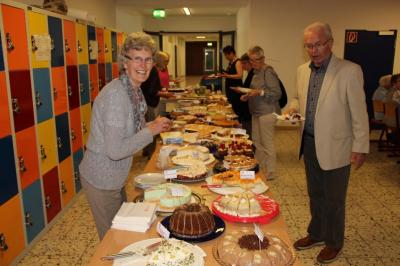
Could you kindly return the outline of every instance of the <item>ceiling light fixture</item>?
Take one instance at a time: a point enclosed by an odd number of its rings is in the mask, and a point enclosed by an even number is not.
[[[203,36],[196,36],[196,39],[205,39],[207,37]]]
[[[191,15],[190,9],[188,7],[184,7],[183,10],[186,15]]]

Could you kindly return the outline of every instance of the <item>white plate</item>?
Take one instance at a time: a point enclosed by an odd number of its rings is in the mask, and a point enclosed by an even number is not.
[[[171,159],[174,164],[184,166],[188,166],[199,163],[203,163],[206,165],[213,163],[215,160],[215,156],[214,158],[213,154],[209,154],[209,158],[208,159],[204,161],[192,159],[187,159],[179,160],[179,157],[177,156],[173,156],[172,159]]]
[[[146,255],[145,257],[136,255],[130,257],[118,259],[114,261],[113,266],[145,266],[147,262],[148,257]],[[120,251],[119,253],[131,251],[137,252],[145,247],[149,246],[153,244],[162,240],[161,238],[151,238],[153,239],[148,239],[136,242],[129,245]],[[194,263],[189,266],[204,266],[204,259],[205,253],[200,247],[187,243],[187,245],[191,250],[194,254]]]
[[[298,118],[294,119],[286,119],[285,115],[280,115],[276,113],[273,113],[274,116],[277,120],[287,122],[294,122],[305,121],[305,118],[301,116],[301,118],[297,119]]]
[[[237,90],[242,93],[246,94],[252,91],[253,90],[249,88],[239,87],[231,87],[231,89],[236,90]]]
[[[225,195],[236,193],[240,193],[245,191],[246,190],[242,188],[238,186],[239,187],[220,187],[222,188],[209,187],[209,191],[210,190],[218,194]],[[259,183],[255,184],[254,188],[250,190],[252,191],[252,192],[256,194],[260,194],[263,193],[269,189],[269,187],[262,181]],[[206,181],[208,185],[212,185],[212,177],[208,177],[207,176]]]
[[[159,173],[145,173],[135,177],[134,180],[140,187],[145,187],[157,185],[163,183],[167,182],[166,181],[163,174]]]

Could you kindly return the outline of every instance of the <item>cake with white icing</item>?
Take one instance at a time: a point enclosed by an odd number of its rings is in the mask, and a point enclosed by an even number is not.
[[[234,216],[243,217],[256,217],[260,216],[263,212],[259,202],[256,198],[255,194],[250,191],[245,191],[245,192],[226,195],[222,197],[220,201],[215,205],[216,209],[221,212],[227,214]]]
[[[160,207],[169,209],[173,209],[178,206],[188,203],[190,201],[192,192],[190,188],[184,185],[178,184],[168,183],[164,183],[166,184],[161,184],[147,189],[144,193],[144,201],[149,202],[153,202],[158,203]]]
[[[165,240],[160,244],[156,250],[151,253],[147,262],[146,266],[174,266],[193,265],[195,261],[195,255],[193,252],[193,250],[189,244],[183,241],[170,238],[172,239]]]

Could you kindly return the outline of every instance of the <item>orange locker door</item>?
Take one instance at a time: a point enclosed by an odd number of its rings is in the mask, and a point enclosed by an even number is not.
[[[64,21],[64,39],[66,61],[67,65],[77,65],[77,53],[76,34],[75,24],[73,21],[65,20]]]
[[[104,30],[101,28],[96,28],[96,38],[98,42],[98,63],[103,63],[105,62],[105,58],[104,41]]]
[[[118,63],[112,63],[112,75],[113,79],[117,78],[119,75],[119,68]]]
[[[0,126],[0,138],[2,138],[11,134],[11,126],[9,109],[8,100],[8,95],[6,82],[5,75],[4,71],[1,71],[0,74]]]
[[[73,152],[75,152],[82,148],[82,135],[81,118],[80,109],[79,107],[70,111],[71,128],[71,132],[72,148]]]
[[[42,176],[56,166],[58,161],[58,153],[56,143],[56,130],[54,118],[52,118],[40,123],[37,125],[38,133],[38,141],[41,166],[41,174]]]
[[[54,102],[55,116],[59,115],[68,111],[68,104],[67,95],[66,84],[65,69],[62,65],[61,67],[54,67],[51,69],[52,81],[53,96]]]
[[[98,68],[97,64],[91,64],[89,65],[90,79],[90,85],[91,91],[90,95],[91,97],[91,101],[93,102],[99,92],[99,88],[98,79],[99,79],[98,74]]]
[[[29,61],[26,28],[25,14],[23,9],[17,8],[3,4],[1,5],[2,11],[4,32],[7,49],[7,54],[8,64],[9,70],[18,70],[29,69]]]
[[[74,181],[73,170],[72,171],[73,164],[72,157],[70,156],[65,159],[65,160],[61,162],[59,166],[60,176],[60,187],[62,198],[62,206],[65,207],[70,201],[74,195],[75,193]]]
[[[37,149],[36,144],[36,136],[35,127],[33,126],[21,131],[16,133],[17,158],[17,162],[19,173],[20,173],[21,189],[25,189],[27,187],[39,178],[39,166]]]
[[[10,265],[14,258],[20,254],[23,250],[25,246],[24,232],[23,229],[24,227],[22,221],[20,196],[18,194],[13,197],[2,205],[0,207],[0,243],[3,247],[0,246],[0,265]]]

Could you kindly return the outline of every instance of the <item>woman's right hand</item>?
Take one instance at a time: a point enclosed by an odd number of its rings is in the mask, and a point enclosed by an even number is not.
[[[154,120],[146,125],[149,128],[153,135],[157,135],[162,132],[164,132],[170,130],[172,123],[168,118],[159,116]]]

